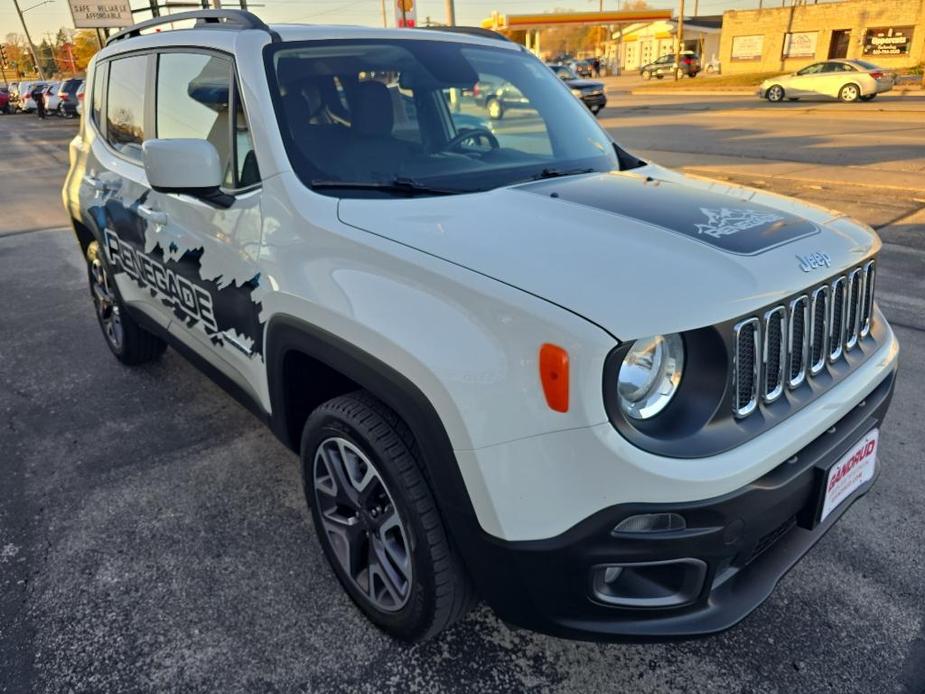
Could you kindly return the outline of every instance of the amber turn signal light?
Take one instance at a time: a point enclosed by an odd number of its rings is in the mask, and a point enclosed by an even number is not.
[[[556,345],[547,343],[540,346],[539,361],[540,378],[547,404],[552,410],[560,412],[567,412],[569,408],[569,358],[566,350]]]

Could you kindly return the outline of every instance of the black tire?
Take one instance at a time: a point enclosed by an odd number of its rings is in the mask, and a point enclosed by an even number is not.
[[[768,88],[765,96],[769,102],[778,103],[783,100],[785,96],[785,92],[782,86],[777,84],[775,84]]]
[[[657,73],[656,72],[655,77],[660,80],[663,79],[663,75],[661,73]]]
[[[114,355],[124,364],[131,366],[139,365],[158,359],[166,350],[166,343],[137,324],[126,310],[113,281],[110,267],[97,241],[92,241],[88,247],[86,255],[91,296],[105,341]],[[115,339],[114,318],[119,324],[119,339]]]
[[[499,99],[492,97],[486,101],[485,107],[491,120],[500,120],[504,114],[504,107]]]
[[[838,95],[839,100],[846,103],[850,103],[858,101],[861,96],[860,89],[855,83],[848,83],[840,88]]]
[[[860,96],[860,100],[864,102],[868,102],[873,100],[876,98],[877,94],[875,92],[874,94],[864,95]]]
[[[301,442],[301,466],[304,490],[311,509],[317,536],[327,559],[344,590],[370,621],[391,636],[404,641],[421,641],[429,638],[464,617],[475,601],[474,593],[461,561],[451,545],[440,514],[423,472],[419,451],[410,429],[396,413],[364,390],[329,400],[311,413],[304,427]],[[363,453],[387,493],[387,507],[393,503],[410,547],[410,577],[404,604],[391,610],[381,609],[356,580],[345,569],[334,548],[321,516],[322,497],[316,482],[316,456],[323,445],[329,445],[333,439],[345,441]],[[368,529],[359,531],[361,541],[365,532],[368,556],[375,531],[369,529],[370,515],[361,524]],[[367,581],[373,573],[367,570]]]

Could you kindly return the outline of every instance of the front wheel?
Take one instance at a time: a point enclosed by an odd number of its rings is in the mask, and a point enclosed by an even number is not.
[[[848,103],[858,101],[861,95],[858,86],[854,84],[846,84],[839,90],[838,97],[840,101]]]
[[[463,566],[452,547],[421,465],[420,454],[410,429],[397,414],[364,390],[332,399],[315,410],[306,421],[301,442],[301,462],[304,490],[312,512],[315,529],[325,555],[345,591],[368,619],[393,637],[407,641],[425,640],[463,617],[473,603],[473,593]]]
[[[123,303],[116,291],[109,267],[103,255],[98,242],[94,241],[88,247],[86,255],[91,293],[99,323],[109,348],[120,361],[127,365],[139,365],[159,358],[166,349],[166,343],[140,326],[135,321],[126,311]]]
[[[776,103],[782,101],[784,97],[784,89],[779,85],[773,85],[766,91],[766,97],[769,102]]]
[[[642,79],[646,81],[647,81],[651,80],[652,76],[651,72],[647,71],[643,71],[641,74]]]

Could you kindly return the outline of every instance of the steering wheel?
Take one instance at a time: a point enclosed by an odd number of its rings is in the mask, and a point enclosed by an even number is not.
[[[492,149],[500,149],[500,144],[496,136],[488,128],[476,127],[474,128],[468,128],[461,131],[444,145],[443,150],[455,150],[459,148],[462,143],[473,139],[478,140],[483,138],[487,140]]]

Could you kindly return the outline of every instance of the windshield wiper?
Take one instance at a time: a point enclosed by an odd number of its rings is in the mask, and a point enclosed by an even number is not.
[[[410,195],[451,195],[466,192],[461,190],[436,187],[420,183],[409,177],[396,177],[386,181],[349,181],[320,179],[311,181],[310,185],[314,189],[344,189],[373,190]]]
[[[538,180],[584,174],[597,172],[597,169],[593,168],[564,169],[544,168],[541,172],[531,177],[530,180]]]

